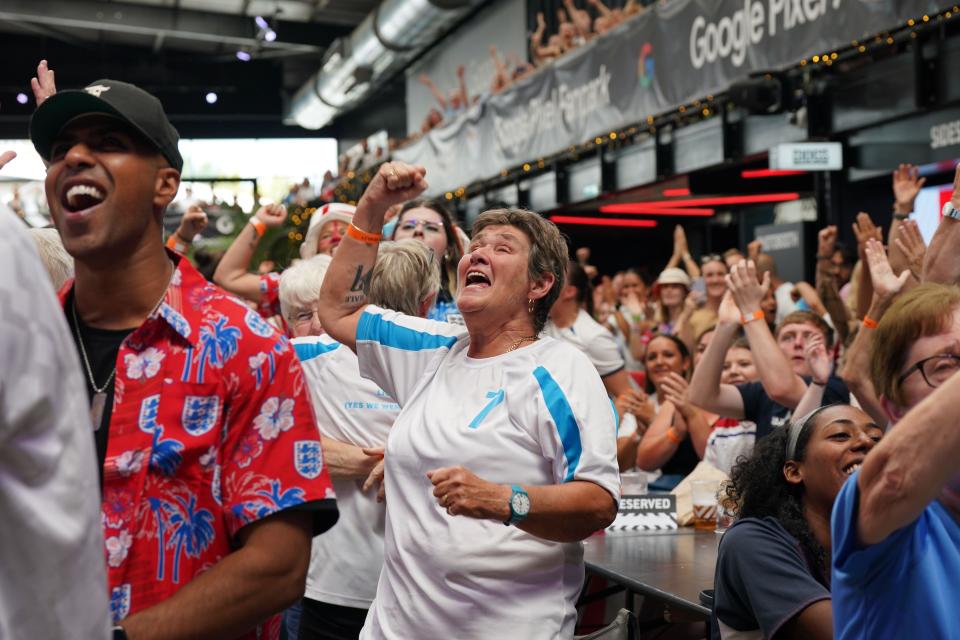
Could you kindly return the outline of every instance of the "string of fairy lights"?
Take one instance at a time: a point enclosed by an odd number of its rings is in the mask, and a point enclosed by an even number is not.
[[[549,156],[533,159],[512,167],[503,168],[498,176],[459,187],[443,194],[442,198],[449,202],[464,200],[515,180],[530,177],[566,162],[575,162],[582,156],[594,154],[605,148],[615,148],[636,143],[656,134],[659,129],[666,127],[674,129],[717,117],[726,109],[736,107],[725,94],[705,96],[680,105],[670,111],[648,116],[644,120],[590,139]],[[784,74],[800,69],[806,71],[829,68],[855,58],[872,55],[880,51],[917,39],[922,31],[936,28],[960,15],[960,6],[954,5],[940,12],[909,19],[904,24],[864,40],[852,40],[848,46],[812,55],[783,70]],[[355,204],[377,171],[378,165],[359,171],[350,171],[334,190],[334,196],[337,201]],[[301,242],[314,207],[294,207],[289,220],[296,226],[287,233],[291,243]],[[771,79],[773,74],[766,74],[765,79]]]

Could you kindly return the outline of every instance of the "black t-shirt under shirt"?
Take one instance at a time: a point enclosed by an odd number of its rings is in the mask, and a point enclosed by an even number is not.
[[[72,293],[68,296],[65,313],[78,354],[88,396],[88,400],[91,404],[95,393],[85,366],[78,338],[78,329],[98,389],[109,379],[116,365],[119,348],[124,340],[134,329],[116,330],[101,329],[85,325],[78,317],[75,325],[71,311],[73,302]],[[114,378],[105,390],[106,400],[100,425],[93,425],[101,487],[103,486],[103,469],[105,461],[114,394]]]
[[[786,426],[791,418],[793,411],[769,398],[760,381],[736,385],[742,397],[744,411],[744,419],[754,422],[757,427],[756,439],[759,440],[770,433],[775,427]],[[839,377],[831,376],[825,388],[821,406],[827,406],[831,404],[847,404],[850,400],[850,393],[845,383]],[[809,385],[812,379],[808,377],[803,377],[804,382]]]

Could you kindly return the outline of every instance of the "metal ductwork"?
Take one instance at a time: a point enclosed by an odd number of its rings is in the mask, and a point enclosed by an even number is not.
[[[349,36],[337,41],[328,49],[321,68],[294,94],[285,120],[308,129],[318,129],[326,125],[338,114],[357,104],[379,84],[404,67],[416,56],[437,40],[467,14],[469,10],[484,0],[384,0]]]

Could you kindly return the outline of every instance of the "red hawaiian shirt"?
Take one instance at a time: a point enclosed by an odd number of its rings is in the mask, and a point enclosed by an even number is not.
[[[304,509],[313,512],[315,536],[337,521],[333,490],[322,456],[320,438],[299,363],[287,340],[241,301],[206,281],[186,260],[170,252],[170,257],[179,263],[163,301],[155,313],[124,340],[118,353],[113,406],[104,469],[102,516],[113,621],[166,600],[188,582],[236,549],[238,529],[287,508]],[[279,638],[280,621],[277,615],[244,638]],[[72,281],[60,291],[63,304],[72,286]]]

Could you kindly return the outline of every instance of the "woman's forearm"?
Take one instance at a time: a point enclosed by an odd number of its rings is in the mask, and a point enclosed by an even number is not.
[[[517,527],[537,537],[557,542],[572,542],[579,541],[608,526],[615,519],[618,508],[618,501],[607,491],[595,483],[584,481],[573,481],[558,485],[524,487],[530,497],[531,509],[529,514]],[[505,520],[509,518],[509,508]]]

